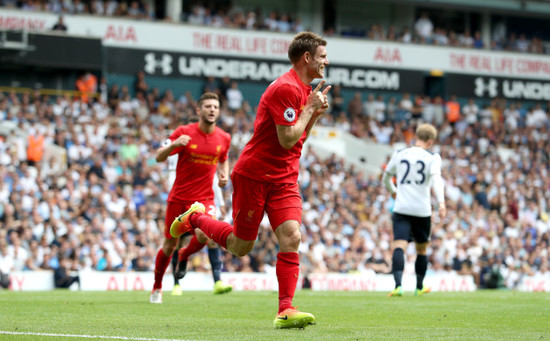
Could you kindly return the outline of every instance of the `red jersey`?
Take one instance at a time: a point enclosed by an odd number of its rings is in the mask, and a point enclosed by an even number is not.
[[[311,86],[303,83],[295,71],[292,69],[272,82],[261,97],[254,125],[254,134],[245,147],[234,168],[234,172],[256,180],[277,183],[297,183],[299,172],[299,160],[304,142],[307,135],[306,130],[298,141],[291,149],[287,150],[280,145],[277,133],[276,125],[294,125],[299,117],[308,97],[312,90]]]
[[[178,159],[176,169],[176,177],[168,198],[168,202],[196,201],[213,200],[214,196],[213,189],[213,180],[217,167],[218,162],[223,162],[227,160],[231,139],[230,135],[216,126],[214,133],[208,134],[200,131],[198,123],[180,126],[171,134],[170,139],[172,142],[182,135],[188,135],[192,138],[186,146],[175,148],[170,155],[178,154]]]

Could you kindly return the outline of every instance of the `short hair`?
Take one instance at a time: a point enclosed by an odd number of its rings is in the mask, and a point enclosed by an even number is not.
[[[320,36],[312,32],[301,32],[296,34],[293,39],[289,46],[288,51],[288,57],[292,64],[294,64],[301,58],[304,53],[308,52],[314,56],[316,51],[319,46],[326,46],[327,42]]]
[[[216,93],[210,92],[205,92],[199,99],[197,105],[199,107],[201,107],[202,103],[204,100],[213,99],[218,100],[216,101],[220,102],[219,97]]]
[[[437,129],[433,125],[428,123],[424,123],[424,124],[419,125],[416,130],[416,135],[419,140],[426,142],[430,140],[436,141],[435,140],[437,136]]]

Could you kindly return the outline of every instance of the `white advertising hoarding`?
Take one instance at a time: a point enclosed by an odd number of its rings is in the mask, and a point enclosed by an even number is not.
[[[312,291],[390,291],[394,288],[393,276],[381,274],[353,274],[328,273],[324,274],[310,274],[309,278]],[[154,277],[153,272],[116,272],[80,271],[81,286],[80,290],[87,291],[150,291],[153,285]],[[278,284],[275,274],[261,273],[228,273],[224,272],[221,276],[223,281],[232,285],[236,291],[248,290],[255,291],[278,291]],[[449,273],[427,274],[424,282],[426,286],[430,286],[434,292],[471,292],[477,289],[472,276],[463,276],[450,272]],[[53,271],[22,271],[11,273],[11,290],[18,291],[33,291],[54,290]],[[213,281],[210,273],[189,272],[180,283],[186,291],[209,291],[213,289]],[[525,276],[518,285],[517,290],[525,292],[550,292],[550,276],[546,275]],[[411,291],[415,290],[416,276],[408,274],[403,277],[404,290]],[[171,273],[167,272],[163,281],[163,290],[169,291],[173,290],[173,279]],[[302,288],[302,281],[299,281],[298,288]]]
[[[87,291],[149,291],[153,288],[154,276],[153,272],[116,272],[80,271],[80,290]],[[391,291],[394,286],[392,275],[368,274],[350,274],[328,273],[326,274],[313,274],[309,276],[312,291]],[[278,291],[278,284],[275,274],[259,273],[236,273],[221,273],[222,281],[232,285],[236,291]],[[23,271],[11,273],[11,290],[18,291],[31,291],[54,290],[53,271]],[[460,276],[453,274],[439,275],[428,275],[425,280],[425,284],[432,287],[432,291],[475,291],[476,287],[471,276]],[[186,291],[208,291],[213,289],[213,281],[210,273],[189,272],[180,283]],[[404,290],[413,291],[416,278],[412,275],[405,275],[403,280],[405,284]],[[168,271],[163,280],[163,290],[170,291],[173,287],[173,277]],[[542,290],[549,290],[548,283],[535,286]],[[302,281],[299,281],[298,289],[302,287]],[[532,289],[536,287],[528,286]]]

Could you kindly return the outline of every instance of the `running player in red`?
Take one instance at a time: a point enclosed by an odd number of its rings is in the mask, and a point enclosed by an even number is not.
[[[315,323],[315,318],[312,314],[299,311],[292,307],[292,303],[299,275],[299,260],[298,249],[301,237],[300,230],[302,210],[302,203],[297,182],[299,171],[299,161],[303,144],[317,120],[328,108],[327,94],[330,86],[321,92],[324,80],[313,90],[309,84],[316,78],[323,78],[328,63],[325,39],[311,32],[303,32],[297,34],[289,45],[288,54],[293,68],[270,84],[261,98],[255,122],[253,136],[244,149],[232,173],[233,191],[233,218],[234,226],[224,222],[214,220],[204,213],[204,208],[201,203],[196,203],[174,221],[170,231],[173,237],[177,237],[194,228],[202,230],[207,236],[226,248],[235,255],[242,256],[248,254],[253,248],[264,212],[266,212],[279,243],[279,250],[276,271],[279,287],[279,310],[274,322],[274,328],[302,328]]]
[[[165,217],[164,240],[162,248],[158,251],[155,264],[153,289],[150,296],[150,303],[162,303],[162,280],[178,243],[178,237],[170,236],[170,227],[172,222],[181,212],[190,208],[195,201],[204,202],[202,213],[208,207],[207,216],[215,217],[216,208],[214,204],[213,181],[216,170],[219,178],[218,185],[223,188],[227,183],[229,172],[228,152],[230,145],[230,135],[216,126],[216,122],[219,116],[219,108],[220,102],[218,96],[213,93],[204,93],[200,98],[197,104],[197,112],[200,122],[178,127],[171,135],[165,146],[160,147],[156,153],[156,162],[163,162],[171,155],[178,155],[176,170],[176,177],[168,198],[167,212]],[[180,255],[180,259],[200,250],[208,242],[208,238],[200,230],[196,230],[188,246],[181,251],[187,255]],[[213,258],[209,252],[214,278],[215,285],[221,286],[225,293],[232,288],[223,284],[220,280],[219,275],[221,268],[221,263],[218,252]],[[183,276],[185,269],[180,269]]]

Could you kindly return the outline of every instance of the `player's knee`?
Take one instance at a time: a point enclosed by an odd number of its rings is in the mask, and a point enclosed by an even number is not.
[[[245,256],[246,255],[252,250],[253,246],[244,246],[237,248],[235,251],[235,255],[239,257]]]
[[[200,243],[204,244],[210,241],[208,237],[202,231],[198,229],[195,230],[195,235],[197,239]],[[209,243],[209,247],[211,247],[210,245]]]
[[[166,255],[171,255],[176,249],[177,243],[177,239],[171,238],[170,239],[166,238],[163,244],[163,250]]]
[[[300,229],[289,229],[287,232],[282,235],[279,241],[280,245],[281,245],[281,249],[286,250],[297,250],[299,246],[301,239],[301,234],[299,230]]]
[[[394,250],[399,248],[404,250],[408,248],[407,247],[408,242],[405,240],[394,240],[392,243],[392,249]]]
[[[425,255],[427,252],[427,247],[428,243],[418,243],[414,246],[416,246],[416,250],[417,254]]]
[[[253,249],[254,245],[254,241],[248,242],[244,242],[236,244],[234,249],[233,252],[236,256],[241,257],[248,254]]]

